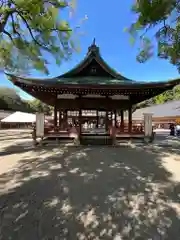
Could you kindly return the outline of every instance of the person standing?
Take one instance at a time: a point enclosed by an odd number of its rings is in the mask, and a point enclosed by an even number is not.
[[[176,136],[180,136],[180,125],[179,122],[176,126]]]
[[[175,135],[175,125],[174,124],[170,124],[170,128],[169,126],[170,131],[170,135],[173,136]]]

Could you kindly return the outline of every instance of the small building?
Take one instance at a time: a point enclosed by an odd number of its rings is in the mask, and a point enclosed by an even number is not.
[[[20,128],[27,128],[32,126],[32,122],[33,124],[36,120],[36,115],[34,114],[28,113],[17,111],[9,114],[2,119],[1,120],[1,128],[3,129]]]
[[[0,121],[13,113],[13,111],[0,110]]]
[[[105,62],[100,53],[100,51],[94,40],[92,44],[88,49],[86,56],[79,64],[69,71],[61,75],[51,79],[40,79],[26,78],[9,74],[8,75],[9,80],[26,92],[34,97],[39,99],[45,103],[54,106],[54,124],[53,129],[46,130],[46,136],[53,133],[60,136],[62,131],[69,132],[71,127],[75,127],[77,132],[81,139],[85,138],[86,135],[90,134],[84,126],[86,123],[91,125],[96,131],[91,132],[93,137],[97,136],[97,131],[99,127],[101,130],[101,135],[111,136],[112,132],[112,127],[116,125],[116,136],[129,136],[127,137],[143,135],[142,129],[137,129],[133,127],[132,116],[132,106],[138,103],[153,97],[173,88],[175,86],[180,83],[180,79],[175,79],[170,81],[158,82],[141,82],[132,80],[125,77],[113,69]],[[128,112],[128,120],[126,125],[124,119],[124,111]],[[120,125],[117,124],[117,112],[120,113]]]
[[[169,128],[169,124],[171,123],[175,123],[173,124],[180,122],[180,100],[176,100],[178,101],[170,101],[163,104],[153,105],[145,108],[137,109],[133,114],[133,121],[137,123],[141,123],[143,118],[143,114],[146,113],[151,113],[154,115],[152,116],[153,122],[155,127],[160,128]]]
[[[0,129],[4,128],[8,128],[10,126],[8,125],[7,125],[1,122],[1,120],[7,117],[13,113],[13,111],[1,110],[0,111]]]

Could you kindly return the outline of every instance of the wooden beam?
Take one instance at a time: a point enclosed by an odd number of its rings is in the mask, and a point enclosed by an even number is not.
[[[103,111],[110,111],[118,109],[119,109],[120,104],[124,109],[128,109],[130,102],[125,100],[121,100],[103,99],[79,99],[81,98],[73,100],[71,99],[64,99],[58,100],[58,108],[66,109],[79,110],[80,105],[81,107],[81,109],[94,110],[98,110],[96,109]]]

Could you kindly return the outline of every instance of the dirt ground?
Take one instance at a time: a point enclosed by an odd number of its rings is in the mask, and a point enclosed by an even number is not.
[[[151,145],[135,144],[130,143],[115,147],[102,146],[86,147],[69,147],[64,145],[33,148],[29,131],[6,131],[0,130],[0,240],[84,240],[111,239],[118,240],[123,239],[152,240],[180,239],[180,144],[178,140],[162,139]]]

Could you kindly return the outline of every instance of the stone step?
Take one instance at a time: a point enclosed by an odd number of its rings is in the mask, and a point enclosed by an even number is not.
[[[112,142],[113,144],[112,138],[107,137],[97,138],[92,138],[84,137],[80,139],[80,144],[85,145],[112,145]]]

